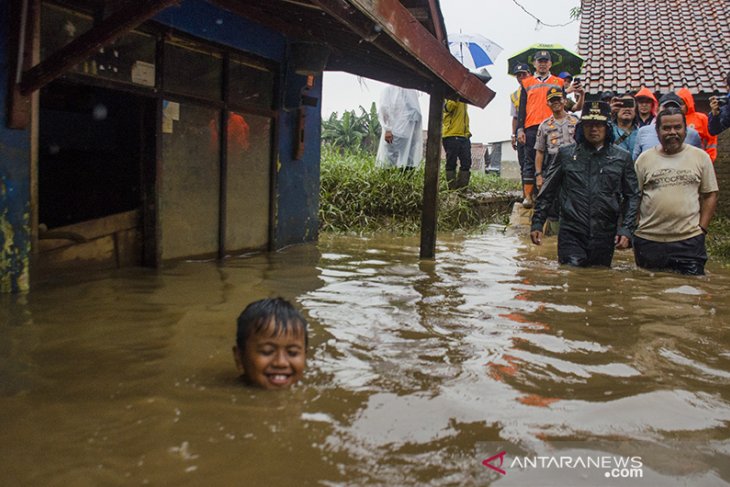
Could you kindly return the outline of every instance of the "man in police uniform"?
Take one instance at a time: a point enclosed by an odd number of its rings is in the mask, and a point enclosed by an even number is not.
[[[548,210],[560,192],[560,226],[558,236],[558,259],[560,263],[576,266],[610,266],[615,248],[627,249],[635,226],[640,196],[633,162],[629,153],[613,145],[613,133],[610,122],[611,112],[610,105],[596,100],[584,106],[581,119],[576,128],[576,144],[561,147],[546,176],[545,182],[538,196],[531,227],[531,241],[540,246]]]
[[[566,99],[563,91],[552,87],[547,94],[547,104],[553,114],[539,125],[536,138],[535,151],[536,151],[535,166],[536,184],[539,190],[543,184],[543,174],[547,173],[551,162],[557,154],[560,147],[573,144],[575,131],[579,118],[565,111]]]
[[[536,140],[535,148],[536,152],[535,165],[536,185],[539,191],[543,184],[543,174],[546,174],[560,147],[573,144],[575,131],[579,119],[565,110],[567,100],[564,91],[556,88],[549,88],[547,95],[547,104],[554,114],[539,125]],[[557,199],[548,211],[547,218],[548,226],[546,230],[552,235],[557,234],[557,223],[559,215],[559,207]]]

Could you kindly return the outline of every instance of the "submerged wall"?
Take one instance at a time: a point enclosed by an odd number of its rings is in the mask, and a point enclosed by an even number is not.
[[[14,75],[14,68],[9,65],[9,34],[11,23],[8,1],[0,3],[0,183],[0,293],[27,291],[29,287],[29,263],[31,248],[30,225],[30,136],[28,130],[7,129],[7,109],[9,77]]]
[[[271,247],[277,249],[292,244],[315,241],[318,234],[319,179],[321,114],[321,101],[314,107],[305,107],[304,154],[300,160],[293,159],[302,90],[306,82],[306,77],[295,74],[289,67],[287,61],[287,43],[296,39],[288,39],[278,33],[199,0],[188,0],[181,3],[179,7],[172,7],[155,16],[155,20],[202,39],[226,45],[277,62],[280,68],[279,92],[281,97],[275,136],[276,154],[275,164],[272,238]],[[305,93],[312,98],[321,100],[321,76],[315,80],[315,86]]]

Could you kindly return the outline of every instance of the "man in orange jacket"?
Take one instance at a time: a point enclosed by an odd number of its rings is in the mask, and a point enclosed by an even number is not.
[[[518,111],[517,138],[518,143],[525,144],[525,152],[524,163],[521,176],[525,198],[523,202],[523,208],[533,208],[533,193],[535,185],[535,161],[536,151],[535,146],[538,126],[546,119],[553,115],[551,109],[545,102],[548,90],[551,88],[564,89],[564,80],[549,73],[552,66],[550,51],[540,50],[534,56],[535,74],[522,80],[522,92],[520,98],[520,106]]]
[[[717,145],[718,143],[717,136],[710,135],[709,128],[708,116],[703,113],[697,112],[696,113],[694,99],[689,89],[683,88],[677,91],[677,95],[681,97],[685,102],[686,112],[685,114],[687,127],[693,127],[699,133],[702,144],[702,148],[707,152],[714,164],[717,154]]]

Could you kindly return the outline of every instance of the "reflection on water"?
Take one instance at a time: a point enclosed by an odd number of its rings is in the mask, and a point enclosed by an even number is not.
[[[644,479],[625,484],[612,479],[610,485],[723,485],[730,481],[730,353],[728,271],[710,263],[707,278],[693,278],[635,270],[629,254],[619,254],[614,270],[557,267],[554,245],[537,249],[495,228],[475,237],[441,235],[437,262],[418,262],[418,239],[324,237],[318,246],[293,247],[272,255],[253,255],[224,263],[181,263],[159,272],[137,269],[87,279],[40,284],[27,296],[0,296],[0,442],[4,455],[0,476],[1,485],[203,485],[601,485],[603,471],[508,470],[505,477],[483,466],[481,461],[503,450],[508,455],[642,455]],[[275,294],[296,301],[311,321],[310,360],[304,384],[290,392],[276,393],[247,389],[237,384],[231,352],[235,318],[248,301]]]

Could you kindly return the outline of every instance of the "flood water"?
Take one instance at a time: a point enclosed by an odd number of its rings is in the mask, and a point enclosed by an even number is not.
[[[538,249],[494,226],[477,236],[440,235],[436,262],[419,263],[417,238],[322,236],[318,245],[292,247],[273,254],[254,254],[224,262],[182,262],[160,271],[137,269],[37,284],[28,296],[0,296],[0,485],[96,486],[101,485],[562,485],[729,485],[730,474],[730,270],[710,261],[707,277],[695,278],[636,270],[629,253],[618,254],[613,269],[570,269],[556,265],[554,240]],[[303,384],[290,391],[270,392],[246,388],[238,382],[231,353],[237,316],[248,301],[278,295],[295,301],[310,321],[309,363]],[[640,458],[640,468],[625,469],[632,479],[608,478],[607,468],[522,467],[513,460],[538,456],[556,458]],[[502,452],[504,475],[481,462]]]

